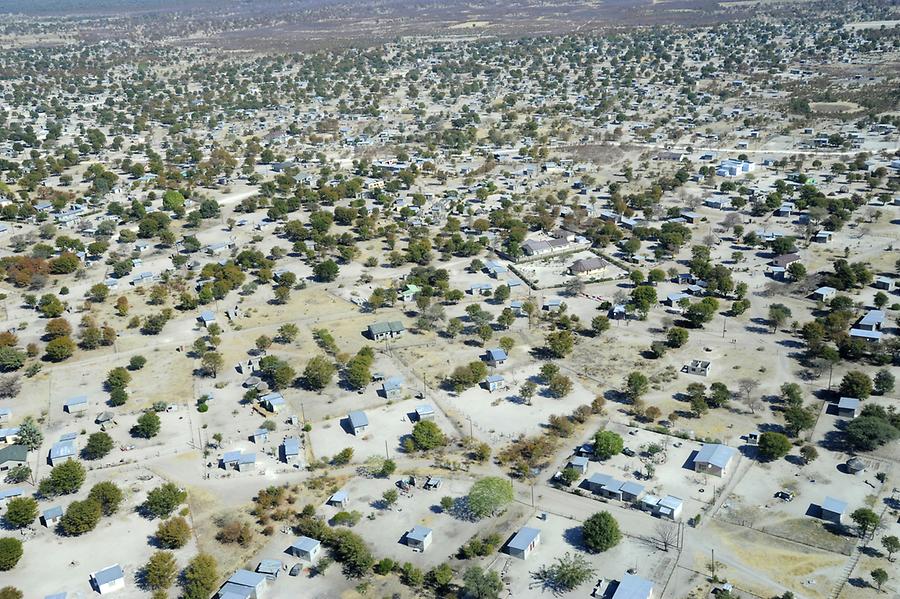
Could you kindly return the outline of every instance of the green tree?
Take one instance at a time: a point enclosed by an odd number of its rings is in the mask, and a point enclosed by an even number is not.
[[[172,586],[175,580],[177,572],[177,564],[173,553],[169,551],[161,550],[152,554],[142,571],[142,577],[148,588],[152,590],[165,590]]]
[[[113,448],[113,440],[106,432],[97,432],[91,434],[83,450],[83,454],[86,459],[92,460],[99,459],[106,456]]]
[[[870,574],[876,584],[877,588],[879,592],[882,590],[882,586],[886,583],[889,578],[888,572],[881,568],[877,568],[872,570]]]
[[[311,390],[320,391],[326,387],[331,382],[336,370],[334,364],[327,358],[320,355],[310,359],[304,370],[303,377],[305,385]]]
[[[877,394],[882,395],[889,393],[894,389],[895,383],[895,378],[892,373],[885,369],[881,369],[876,374],[874,378],[874,390]]]
[[[787,307],[780,303],[770,304],[768,313],[771,324],[772,322],[773,332],[784,325],[784,324],[792,315],[791,310]]]
[[[608,317],[604,315],[598,315],[593,318],[591,322],[591,329],[595,336],[598,336],[610,328],[610,321]]]
[[[873,389],[873,383],[869,376],[860,371],[851,371],[844,375],[839,388],[839,392],[841,396],[861,399],[865,399],[869,397]]]
[[[77,346],[71,338],[65,336],[53,339],[46,344],[45,349],[45,355],[48,360],[55,362],[62,361],[72,356]]]
[[[179,488],[173,483],[165,483],[149,492],[143,507],[150,516],[157,517],[168,517],[179,505],[185,501],[187,497],[187,493]]]
[[[667,342],[670,347],[677,348],[681,347],[688,341],[689,335],[688,330],[681,327],[673,327],[668,330],[666,337]]]
[[[892,555],[900,550],[900,540],[897,536],[891,535],[882,537],[881,542],[882,545],[888,553],[888,561],[891,562],[893,561]]]
[[[629,374],[626,380],[626,386],[625,393],[631,403],[633,403],[640,399],[649,389],[649,379],[641,372],[634,371]]]
[[[18,436],[18,443],[25,446],[31,451],[37,449],[43,442],[43,435],[34,419],[30,416],[26,416],[21,425]]]
[[[606,511],[602,511],[595,514],[588,518],[582,525],[582,535],[583,543],[588,550],[593,553],[604,552],[618,544],[621,539],[621,533],[617,522],[613,516]]]
[[[13,528],[23,528],[31,524],[37,518],[38,510],[38,505],[36,500],[30,497],[16,497],[9,500],[4,518],[7,523]]]
[[[91,499],[87,499],[83,501],[75,501],[70,503],[60,521],[60,527],[68,536],[78,536],[94,529],[102,516],[102,508],[99,503]]]
[[[24,353],[17,350],[13,347],[7,346],[2,346],[0,349],[0,371],[5,372],[11,372],[19,369],[24,365],[26,357]]]
[[[512,483],[508,480],[500,477],[490,476],[476,481],[471,488],[467,496],[467,503],[469,511],[477,518],[482,518],[493,515],[513,501],[514,497]]]
[[[88,498],[98,503],[101,507],[104,516],[109,516],[117,512],[124,498],[124,494],[116,484],[110,481],[104,481],[94,485],[89,493]]]
[[[155,537],[160,546],[167,549],[177,549],[185,545],[189,539],[191,531],[187,521],[182,516],[176,516],[160,523],[157,528]]]
[[[216,589],[219,577],[216,560],[208,554],[201,553],[192,558],[183,572],[182,577],[183,595],[184,599],[208,599]]]
[[[435,422],[428,420],[416,422],[413,428],[412,433],[412,438],[416,448],[421,451],[426,451],[440,447],[447,443],[446,437]]]
[[[547,587],[556,594],[568,593],[591,579],[594,573],[594,569],[585,557],[581,555],[567,553],[562,557],[557,557],[555,562],[549,566],[541,566],[536,576]]]
[[[4,537],[0,539],[0,571],[7,571],[13,568],[19,561],[23,554],[23,547],[20,540],[12,537]]]
[[[316,264],[313,269],[313,273],[316,279],[321,282],[332,282],[337,278],[339,271],[339,266],[334,260],[329,259]]]
[[[606,460],[620,453],[624,447],[624,442],[621,436],[612,431],[598,431],[594,438],[594,454],[597,460]]]
[[[42,495],[51,496],[70,494],[77,492],[85,480],[86,474],[84,466],[79,462],[75,460],[68,460],[52,468],[49,476],[41,481],[39,485],[39,491]]]
[[[20,590],[15,587],[11,586],[7,586],[0,588],[0,599],[23,599],[24,595]]]
[[[465,571],[463,575],[463,589],[466,597],[474,599],[498,599],[500,593],[503,588],[503,584],[497,572],[484,570],[479,566],[472,566]]]
[[[788,454],[792,446],[790,441],[784,434],[773,432],[765,432],[760,435],[758,442],[758,449],[760,457],[765,461],[772,461],[781,458]]]
[[[574,348],[574,337],[571,331],[563,329],[549,333],[546,338],[546,344],[547,348],[554,357],[559,358],[563,358],[572,352]]]
[[[797,436],[800,431],[809,429],[814,426],[816,418],[812,410],[799,406],[791,406],[786,409],[784,414],[786,425],[786,429],[789,435],[793,436]]]
[[[131,434],[134,436],[148,439],[156,436],[160,430],[161,424],[159,416],[154,412],[146,412],[138,418],[137,423],[131,428]]]
[[[851,520],[857,525],[860,537],[864,537],[870,530],[874,530],[880,522],[880,519],[877,513],[870,509],[863,507],[855,510],[851,515]]]

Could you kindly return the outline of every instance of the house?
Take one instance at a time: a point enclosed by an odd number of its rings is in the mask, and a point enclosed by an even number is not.
[[[702,219],[701,215],[694,212],[685,210],[680,213],[681,217],[689,224],[694,224],[698,222]]]
[[[604,274],[608,266],[608,262],[596,256],[591,258],[576,260],[569,268],[570,274],[578,276],[598,276]]]
[[[256,444],[262,443],[268,440],[269,431],[264,428],[259,428],[254,431],[250,436],[251,441],[252,441]]]
[[[309,562],[314,562],[320,553],[322,548],[320,541],[305,536],[301,536],[288,548],[287,552],[292,555],[298,558],[303,559]]]
[[[843,524],[844,516],[847,510],[847,503],[828,496],[826,496],[820,507],[820,514],[822,519],[830,521],[836,524]]]
[[[569,461],[567,465],[568,468],[573,468],[582,474],[586,474],[588,469],[589,462],[589,458],[585,456],[573,456]]]
[[[523,527],[516,533],[507,545],[507,553],[512,556],[523,560],[527,559],[540,543],[540,530],[532,527]]]
[[[790,265],[800,261],[800,256],[796,253],[789,253],[781,255],[775,257],[770,263],[772,266],[786,269]]]
[[[418,421],[429,420],[434,419],[435,414],[434,409],[431,405],[427,404],[421,404],[415,407],[416,416]]]
[[[709,376],[711,365],[711,361],[697,360],[691,360],[691,362],[685,366],[686,372],[689,374],[693,374],[703,376]]]
[[[74,440],[63,440],[53,444],[48,457],[48,461],[51,466],[55,466],[68,460],[76,457],[77,451]]]
[[[219,599],[261,599],[262,595],[266,588],[268,577],[264,574],[241,569],[235,572],[221,588],[218,593]]]
[[[401,396],[403,392],[404,379],[401,377],[390,377],[382,383],[382,392],[385,398],[389,399],[393,399]]]
[[[727,476],[730,467],[737,455],[737,449],[722,444],[711,443],[703,445],[694,459],[694,468],[695,472],[714,475],[720,477]]]
[[[653,582],[633,574],[625,573],[618,585],[611,599],[653,599]]]
[[[398,321],[391,321],[389,322],[382,322],[369,325],[367,331],[370,338],[375,341],[380,341],[400,337],[405,330],[404,326]]]
[[[840,397],[837,407],[838,415],[843,417],[856,418],[860,405],[860,401],[858,398],[846,397]]]
[[[640,501],[639,505],[640,509],[647,511],[658,517],[674,520],[679,520],[683,509],[683,501],[679,498],[668,495],[663,498],[660,498],[653,495],[646,495]]]
[[[488,349],[483,358],[483,360],[493,367],[500,366],[504,364],[508,357],[505,351],[500,348]]]
[[[890,292],[894,290],[896,286],[896,282],[893,278],[885,276],[879,276],[875,278],[874,287],[878,289],[883,290]]]
[[[0,472],[6,471],[18,466],[25,465],[27,460],[28,449],[24,445],[10,445],[0,448]]]
[[[98,593],[102,595],[123,589],[125,586],[125,578],[123,570],[117,563],[111,566],[90,574],[90,580],[91,584]]]
[[[885,312],[880,310],[869,310],[857,323],[854,328],[857,329],[867,331],[880,331],[885,319]]]
[[[432,542],[433,534],[432,529],[419,525],[415,525],[406,535],[406,542],[407,546],[412,547],[415,551],[424,552]]]
[[[823,286],[815,290],[812,294],[812,298],[816,301],[820,301],[825,302],[829,301],[834,298],[837,292],[835,288],[827,286]]]
[[[5,422],[9,421],[12,415],[12,409],[4,407],[0,409],[0,422]]]
[[[348,418],[352,434],[357,435],[366,431],[369,424],[367,416],[364,411],[352,411],[348,414]]]
[[[260,398],[260,403],[262,403],[267,410],[276,413],[285,406],[285,400],[279,392],[270,392]]]
[[[270,559],[265,559],[260,561],[256,569],[256,573],[265,575],[268,580],[273,580],[277,578],[282,569],[282,563],[280,560]]]
[[[521,300],[515,300],[510,303],[511,309],[517,317],[525,316],[526,314],[524,307],[524,302]]]
[[[505,387],[505,380],[503,376],[499,374],[493,374],[486,377],[482,384],[484,388],[491,392],[501,389]]]
[[[79,396],[68,399],[63,406],[65,412],[72,414],[84,412],[88,407],[88,401],[86,396]]]
[[[63,515],[63,509],[57,505],[46,510],[44,510],[40,518],[42,523],[45,527],[50,528],[58,524]]]
[[[300,442],[298,438],[294,437],[288,437],[283,440],[281,447],[282,458],[287,463],[293,463],[299,459],[300,451]]]
[[[856,328],[852,328],[849,333],[851,338],[858,339],[868,342],[876,342],[881,340],[882,332],[877,330],[871,330]]]
[[[330,497],[326,504],[336,507],[345,508],[349,500],[349,496],[347,491],[343,490],[339,490]]]
[[[206,329],[212,324],[216,323],[216,318],[214,313],[209,310],[205,310],[199,315],[198,320]]]

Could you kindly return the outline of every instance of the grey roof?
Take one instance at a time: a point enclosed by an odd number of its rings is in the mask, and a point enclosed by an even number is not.
[[[47,595],[44,599],[66,599],[66,598],[68,594],[67,592],[62,592],[60,593],[56,593],[51,595]]]
[[[254,593],[254,589],[249,587],[229,582],[226,582],[219,591],[217,595],[218,599],[250,599]]]
[[[885,312],[880,310],[870,310],[860,319],[859,323],[863,325],[874,325],[879,324],[883,322],[885,318]]]
[[[683,504],[683,500],[674,496],[668,495],[659,500],[658,506],[669,508],[673,510],[680,508]]]
[[[81,395],[83,396],[79,396],[73,397],[67,400],[64,404],[66,406],[72,406],[79,405],[87,403],[87,396]]]
[[[518,531],[510,541],[508,545],[509,549],[519,550],[523,551],[527,549],[530,544],[540,535],[540,529],[529,527],[523,527]]]
[[[653,588],[652,582],[639,576],[625,573],[612,598],[613,599],[648,599],[651,595]]]
[[[239,464],[254,464],[256,461],[256,453],[241,453],[237,460]]]
[[[50,520],[61,517],[63,514],[63,509],[59,506],[55,506],[43,511],[42,515],[45,520]]]
[[[351,427],[356,428],[366,426],[369,424],[368,419],[364,411],[353,411],[348,414],[349,421],[350,420]]]
[[[426,538],[432,534],[432,529],[423,526],[417,525],[407,533],[407,539],[411,539],[416,541],[423,542]]]
[[[497,383],[501,382],[505,379],[502,375],[498,374],[494,374],[487,376],[486,379],[485,379],[487,383]]]
[[[846,513],[847,503],[843,501],[826,496],[820,508],[824,511],[840,514]]]
[[[405,328],[401,322],[397,321],[392,321],[388,322],[380,322],[369,325],[368,329],[371,334],[376,335],[380,334],[401,332],[405,330]]]
[[[705,444],[699,451],[695,459],[695,463],[707,463],[723,469],[726,468],[737,452],[735,448],[720,444]]]
[[[842,397],[839,399],[838,406],[839,409],[849,409],[856,410],[860,404],[860,400],[856,398],[848,397]]]
[[[574,466],[587,466],[589,462],[589,458],[585,456],[575,456],[569,460],[569,463]]]
[[[104,585],[119,579],[124,579],[124,573],[119,564],[115,564],[97,572],[92,575],[98,586]]]
[[[402,389],[405,380],[401,377],[391,377],[386,380],[383,384],[383,388],[385,391],[389,391],[397,389]]]
[[[261,574],[243,569],[239,569],[228,580],[229,583],[249,587],[256,587],[260,582],[265,581],[265,576]]]
[[[271,392],[261,397],[260,401],[269,403],[273,405],[279,405],[284,404],[285,400],[281,394],[277,392]]]
[[[0,465],[1,465],[9,461],[15,461],[24,462],[27,458],[28,448],[22,445],[8,445],[0,449]]]
[[[268,574],[276,573],[280,571],[282,567],[282,563],[280,560],[270,559],[262,559],[255,570],[259,573]]]
[[[599,473],[595,473],[588,478],[588,484],[596,486],[604,486],[608,484],[613,479],[610,475]]]
[[[317,547],[321,544],[320,541],[304,536],[300,536],[291,546],[291,548],[295,548],[307,553],[311,553]]]
[[[285,455],[298,455],[300,450],[300,443],[298,438],[293,437],[289,437],[284,439],[283,443],[284,451]]]
[[[632,495],[636,497],[640,495],[644,490],[644,486],[638,483],[632,481],[628,481],[623,484],[620,490],[625,493]]]
[[[487,350],[486,354],[489,360],[495,361],[506,360],[507,356],[506,352],[500,348],[492,348]]]

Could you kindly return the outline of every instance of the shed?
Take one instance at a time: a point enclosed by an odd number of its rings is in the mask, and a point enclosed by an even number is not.
[[[406,535],[406,545],[418,551],[424,552],[432,542],[433,534],[432,529],[419,525],[415,525]]]
[[[50,451],[48,461],[51,466],[55,466],[70,459],[76,458],[77,450],[73,440],[65,440],[53,444]]]
[[[228,580],[220,592],[220,596],[224,590],[226,593],[236,591],[236,593],[249,599],[260,599],[267,585],[267,577],[263,574],[241,569],[235,572]]]
[[[242,452],[239,450],[234,450],[236,451],[225,452],[221,459],[222,466],[227,469],[228,466],[236,466],[238,462]]]
[[[536,549],[540,542],[540,529],[529,527],[523,527],[516,533],[507,545],[507,553],[512,556],[525,560],[529,557],[532,551]]]
[[[264,442],[268,440],[269,432],[266,428],[259,428],[254,431],[251,435],[251,440],[256,444]]]
[[[661,499],[657,505],[656,514],[663,518],[674,520],[679,520],[683,509],[683,500],[679,498],[669,495],[667,495]]]
[[[573,456],[569,461],[567,466],[575,469],[582,474],[586,474],[588,468],[589,462],[589,458],[584,456]]]
[[[694,460],[694,470],[699,473],[711,474],[715,476],[722,477],[727,476],[729,467],[734,459],[737,455],[737,449],[721,444],[710,443],[704,445],[699,451]]]
[[[689,364],[686,365],[686,373],[704,376],[709,376],[712,362],[703,360],[692,360]]]
[[[48,528],[57,525],[63,515],[63,509],[57,505],[42,512],[41,519],[42,524]]]
[[[348,418],[351,430],[354,435],[358,435],[366,431],[369,424],[368,418],[364,411],[352,411],[348,414]]]
[[[429,404],[421,404],[415,407],[416,416],[418,421],[429,420],[433,419],[435,415],[434,408]]]
[[[256,569],[256,573],[263,574],[270,580],[276,579],[280,573],[283,565],[280,560],[270,559],[265,559],[260,561]]]
[[[64,411],[65,411],[71,414],[84,412],[88,406],[88,401],[86,396],[78,396],[68,399],[64,404]]]
[[[625,573],[612,596],[612,599],[651,599],[653,596],[653,582],[636,575]]]
[[[254,469],[256,465],[256,453],[242,453],[238,458],[236,468],[240,471],[245,471]]]
[[[327,504],[332,506],[344,508],[347,504],[349,500],[349,495],[347,491],[343,490],[339,490],[331,496],[327,502]]]
[[[638,501],[644,490],[644,486],[638,483],[631,481],[627,481],[620,487],[621,497],[622,500],[631,502]]]
[[[820,508],[820,512],[822,519],[830,521],[836,524],[843,524],[843,519],[847,509],[847,503],[843,501],[827,496],[826,496]]]
[[[288,553],[294,556],[313,563],[321,551],[321,545],[320,541],[304,536],[300,536],[288,549]]]
[[[505,380],[503,375],[497,374],[494,374],[487,376],[483,382],[483,386],[490,392],[496,391],[505,387]]]
[[[283,440],[281,447],[282,457],[286,463],[291,463],[297,460],[300,454],[300,442],[298,438],[294,437],[288,437]]]
[[[398,397],[402,394],[403,390],[404,380],[402,377],[390,377],[382,383],[382,392],[385,398],[390,399]]]
[[[260,402],[270,411],[276,413],[285,405],[285,401],[282,395],[276,391],[265,395],[260,398]]]
[[[11,418],[12,414],[12,410],[6,407],[2,407],[0,410],[0,422],[7,422]]]
[[[105,594],[123,589],[125,585],[125,578],[123,570],[118,563],[90,574],[90,581],[92,585],[99,594]]]
[[[487,350],[484,356],[484,361],[495,367],[504,364],[508,357],[505,351],[501,348],[492,348]]]
[[[14,487],[11,488],[0,490],[0,506],[5,505],[8,500],[18,497],[22,496],[24,493],[21,488]]]
[[[827,302],[834,298],[837,292],[835,288],[827,286],[823,286],[815,290],[812,294],[812,299],[819,301]]]
[[[860,406],[860,401],[858,398],[846,397],[841,397],[838,402],[837,408],[839,416],[854,418],[856,417]]]

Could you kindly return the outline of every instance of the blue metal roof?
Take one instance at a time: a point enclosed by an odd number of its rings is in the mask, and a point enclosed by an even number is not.
[[[391,377],[386,380],[383,384],[383,389],[386,391],[398,389],[402,388],[405,380],[401,377]]]
[[[270,559],[262,559],[258,565],[256,570],[258,573],[269,574],[274,574],[280,571],[282,567],[282,563],[280,560]]]
[[[653,586],[652,582],[639,576],[625,573],[611,599],[648,599],[652,596]]]
[[[321,544],[320,541],[305,536],[301,536],[292,543],[291,547],[307,553],[311,553],[313,551]]]
[[[416,541],[423,542],[426,538],[432,534],[432,529],[419,525],[415,525],[412,530],[407,533],[407,539],[411,539]]]
[[[119,564],[115,564],[93,574],[93,576],[98,586],[104,585],[119,579],[124,579],[124,573]]]
[[[74,443],[71,441],[61,441],[53,445],[50,452],[50,459],[57,459],[65,457],[76,456],[76,449]]]
[[[45,520],[49,520],[61,517],[63,514],[62,508],[58,506],[54,506],[44,511],[42,515]]]
[[[283,443],[285,455],[298,455],[300,450],[300,443],[298,438],[290,437],[284,439]]]
[[[498,361],[507,359],[507,355],[505,351],[501,348],[491,348],[493,349],[488,349],[486,353],[489,360]]]
[[[695,459],[695,463],[708,463],[724,470],[737,452],[735,448],[720,444],[705,444],[699,451]]]
[[[239,450],[227,452],[223,455],[222,459],[223,463],[230,463],[237,462],[240,457],[242,452]]]
[[[238,458],[238,464],[252,464],[256,462],[256,453],[242,453]]]
[[[73,397],[67,400],[64,405],[68,407],[69,406],[73,406],[87,403],[87,396],[80,396]]]
[[[22,489],[18,488],[10,488],[6,489],[0,490],[0,500],[6,499],[23,495]]]
[[[348,414],[349,421],[350,420],[351,427],[356,428],[366,426],[369,424],[368,419],[364,411],[353,411]]]
[[[540,534],[540,529],[529,527],[522,527],[510,541],[508,545],[509,550],[510,549],[525,551],[531,544]]]
[[[261,582],[265,581],[265,576],[261,574],[249,571],[244,569],[240,569],[235,572],[228,580],[229,583],[254,588]]]
[[[840,514],[845,513],[848,504],[846,502],[826,496],[821,507],[823,511]]]
[[[348,492],[344,490],[339,490],[330,497],[329,502],[334,502],[341,503],[345,501],[349,498]]]
[[[423,415],[434,414],[434,408],[429,404],[421,404],[417,406],[415,410],[418,415]]]

